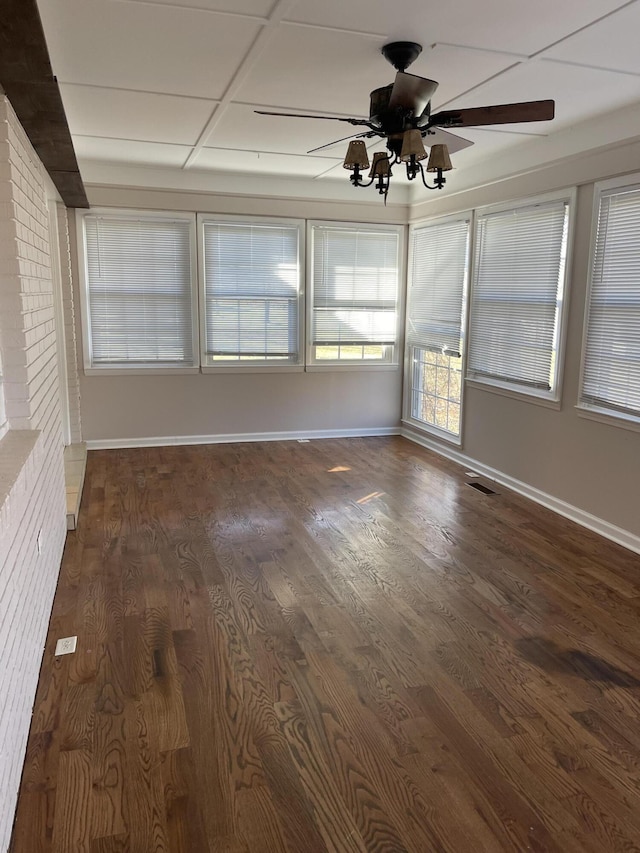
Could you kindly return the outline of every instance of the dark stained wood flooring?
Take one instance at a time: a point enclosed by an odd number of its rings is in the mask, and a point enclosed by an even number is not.
[[[640,558],[507,491],[488,497],[468,487],[462,469],[399,437],[91,452],[78,530],[68,538],[33,717],[12,848],[13,853],[394,853],[530,851],[560,853],[640,850]],[[77,654],[53,659],[55,638],[78,633]]]

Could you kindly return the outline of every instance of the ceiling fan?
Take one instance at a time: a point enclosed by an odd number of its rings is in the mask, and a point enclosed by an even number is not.
[[[445,182],[443,172],[452,169],[449,153],[458,151],[472,145],[471,141],[449,132],[448,128],[457,128],[550,120],[554,118],[555,104],[553,99],[431,112],[431,100],[438,86],[435,81],[407,73],[406,69],[421,54],[422,48],[417,42],[389,42],[380,51],[397,71],[394,83],[373,90],[370,94],[369,118],[351,118],[255,110],[257,114],[287,117],[339,121],[367,129],[348,137],[322,145],[306,153],[312,153],[342,141],[351,140],[343,166],[352,172],[350,179],[354,186],[370,186],[375,180],[378,191],[386,197],[393,165],[404,161],[409,181],[421,174],[424,185],[430,189],[441,189]],[[374,154],[369,183],[364,181],[361,170],[370,167],[365,143],[361,140],[375,137],[386,139],[387,151]],[[426,182],[422,161],[429,157],[426,171],[436,173],[434,187]],[[428,137],[429,156],[421,140]]]

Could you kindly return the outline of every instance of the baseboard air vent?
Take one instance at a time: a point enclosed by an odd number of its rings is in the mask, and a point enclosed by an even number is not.
[[[471,483],[467,483],[470,487],[486,495],[493,495],[498,494],[488,487],[480,483],[473,482]]]

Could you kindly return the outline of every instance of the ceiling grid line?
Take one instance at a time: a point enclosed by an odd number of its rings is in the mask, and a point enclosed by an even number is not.
[[[254,23],[267,24],[269,19],[268,17],[246,13],[237,12],[230,10],[215,9],[205,6],[199,6],[188,4],[165,2],[158,0],[109,0],[109,2],[126,4],[127,3],[139,6],[152,6],[183,11],[203,12],[216,15],[247,20]]]
[[[565,42],[569,39],[616,15],[621,11],[638,3],[640,0],[628,0],[615,9],[608,12],[602,15],[588,23],[576,29],[572,32],[553,42],[530,56],[530,58],[537,58],[547,51]]]
[[[296,4],[297,0],[278,0],[265,26],[261,29],[229,83],[217,107],[214,111],[184,164],[182,169],[189,169],[197,158],[214,128],[219,123],[236,93],[274,36],[280,22],[286,13]]]

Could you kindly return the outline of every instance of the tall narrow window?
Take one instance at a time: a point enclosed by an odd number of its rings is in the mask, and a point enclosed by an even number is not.
[[[406,336],[409,371],[408,405],[405,410],[412,421],[456,438],[460,435],[462,390],[463,317],[468,268],[470,218],[464,217],[414,227],[411,232]]]
[[[259,366],[274,367],[299,364],[301,360],[300,339],[300,291],[302,222],[294,221],[220,221],[203,217],[201,221],[203,253],[204,318],[205,364],[215,367],[234,366],[252,368]]]
[[[558,362],[568,237],[569,199],[561,198],[512,208],[481,213],[477,216],[470,325],[468,377],[492,385],[551,399],[557,398]]]
[[[596,187],[598,203],[596,232],[592,260],[590,286],[586,315],[580,407],[640,424],[640,184],[621,186],[619,180]]]
[[[311,287],[309,331],[309,361],[313,364],[397,364],[398,308],[400,269],[401,228],[393,226],[371,226],[330,223],[312,223],[310,227],[311,253]]]
[[[129,212],[90,214],[83,215],[86,264],[85,272],[86,282],[85,294],[88,325],[85,345],[86,365],[93,368],[154,367],[182,368],[197,366],[194,284],[195,274],[195,233],[193,216],[167,215]]]

